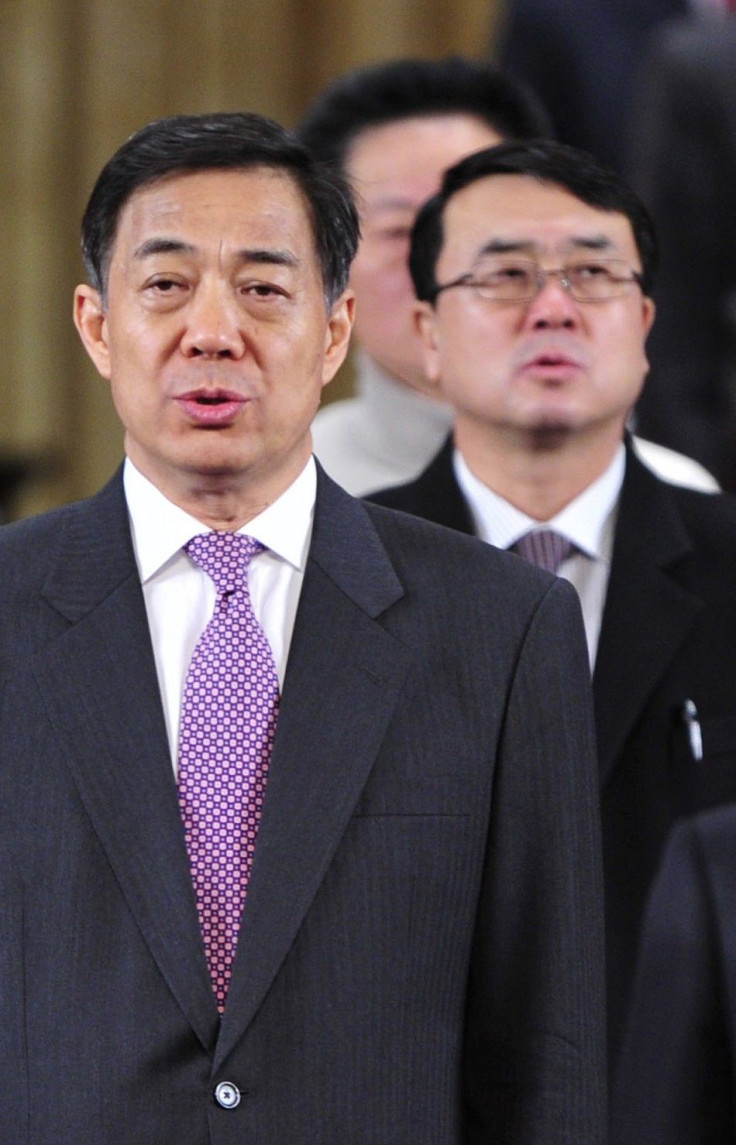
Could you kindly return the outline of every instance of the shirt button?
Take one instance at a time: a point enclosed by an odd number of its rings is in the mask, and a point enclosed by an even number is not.
[[[229,1110],[234,1109],[238,1106],[241,1100],[241,1095],[237,1086],[233,1083],[226,1081],[222,1081],[216,1087],[214,1093],[215,1099],[221,1108]]]

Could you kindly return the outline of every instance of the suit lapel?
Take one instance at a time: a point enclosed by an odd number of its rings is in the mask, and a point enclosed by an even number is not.
[[[408,666],[409,653],[377,623],[381,613],[401,596],[403,591],[365,508],[322,476],[311,548],[291,648],[274,755],[227,1009],[220,1028],[204,955],[167,742],[146,615],[131,543],[120,477],[73,514],[43,596],[68,624],[35,658],[34,672],[62,751],[87,812],[143,936],[174,996],[217,1068],[250,1023],[291,945],[323,878],[374,763]]]
[[[231,986],[215,1061],[216,1070],[252,1019],[293,942],[306,913],[319,888],[375,760],[408,666],[408,652],[376,622],[382,612],[402,595],[402,589],[365,508],[321,475],[313,536],[291,648],[278,730]]]
[[[454,443],[452,437],[448,437],[440,451],[415,484],[416,493],[421,505],[421,515],[438,523],[470,535],[475,533],[474,524],[469,508],[456,479],[453,463]]]
[[[703,602],[678,582],[677,569],[692,547],[669,486],[654,477],[638,460],[628,448],[626,474],[619,507],[611,567],[593,681],[601,782],[606,783],[632,727],[676,652],[691,629]]]
[[[217,1030],[217,1017],[200,936],[145,609],[133,553],[120,477],[93,500],[80,506],[64,536],[59,559],[45,586],[45,598],[68,620],[68,628],[36,656],[35,673],[67,763],[73,775],[82,800],[135,919],[167,983],[204,1046],[212,1050]]]

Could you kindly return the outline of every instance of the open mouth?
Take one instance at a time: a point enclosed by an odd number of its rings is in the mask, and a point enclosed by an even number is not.
[[[555,366],[569,366],[573,367],[578,364],[570,357],[562,354],[549,353],[545,353],[537,356],[528,363],[528,365]]]
[[[201,387],[191,391],[186,392],[178,396],[178,400],[196,402],[209,405],[235,401],[243,401],[244,399],[242,395],[236,391],[230,391],[220,387],[209,389]]]
[[[581,362],[568,355],[551,351],[538,354],[524,362],[521,368],[522,373],[533,375],[541,375],[548,379],[557,380],[562,380],[578,372],[581,368]]]
[[[209,391],[197,390],[178,396],[176,400],[182,410],[191,421],[199,425],[225,425],[234,419],[248,400],[238,393],[222,390]]]

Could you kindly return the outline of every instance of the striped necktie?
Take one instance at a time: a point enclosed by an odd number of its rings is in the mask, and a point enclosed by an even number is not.
[[[551,529],[535,529],[525,534],[510,547],[510,551],[515,552],[531,563],[552,573],[557,573],[560,566],[574,550],[573,544],[565,537]]]

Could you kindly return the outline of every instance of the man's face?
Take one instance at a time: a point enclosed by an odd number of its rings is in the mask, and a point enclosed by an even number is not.
[[[523,443],[559,440],[572,434],[603,433],[609,441],[621,436],[628,413],[639,395],[648,367],[644,346],[655,308],[632,282],[621,296],[603,301],[576,301],[553,275],[534,299],[522,303],[486,300],[471,288],[458,287],[439,294],[434,308],[418,303],[417,318],[425,346],[425,368],[455,408],[458,435],[479,430]],[[562,188],[526,176],[499,175],[482,178],[457,193],[448,201],[444,218],[444,241],[437,268],[438,285],[473,271],[480,258],[494,252],[537,262],[542,268],[557,269],[570,260],[622,259],[632,271],[642,270],[630,223],[623,214],[593,209]]]
[[[466,115],[451,114],[406,119],[367,129],[358,136],[347,155],[346,168],[358,194],[361,207],[362,240],[353,266],[350,283],[356,294],[356,338],[367,354],[392,376],[415,388],[425,388],[420,348],[413,323],[414,293],[408,269],[409,235],[419,207],[438,190],[444,170],[469,153],[499,143],[500,137],[479,119]]]
[[[141,471],[176,503],[193,482],[215,480],[246,489],[267,503],[289,485],[302,469],[311,451],[310,425],[323,389],[344,359],[351,322],[351,299],[348,293],[328,314],[308,210],[299,188],[285,172],[264,168],[175,174],[137,190],[122,209],[110,262],[106,306],[92,287],[77,288],[75,318],[83,341],[99,372],[110,381],[114,403],[125,428],[126,452]]]

